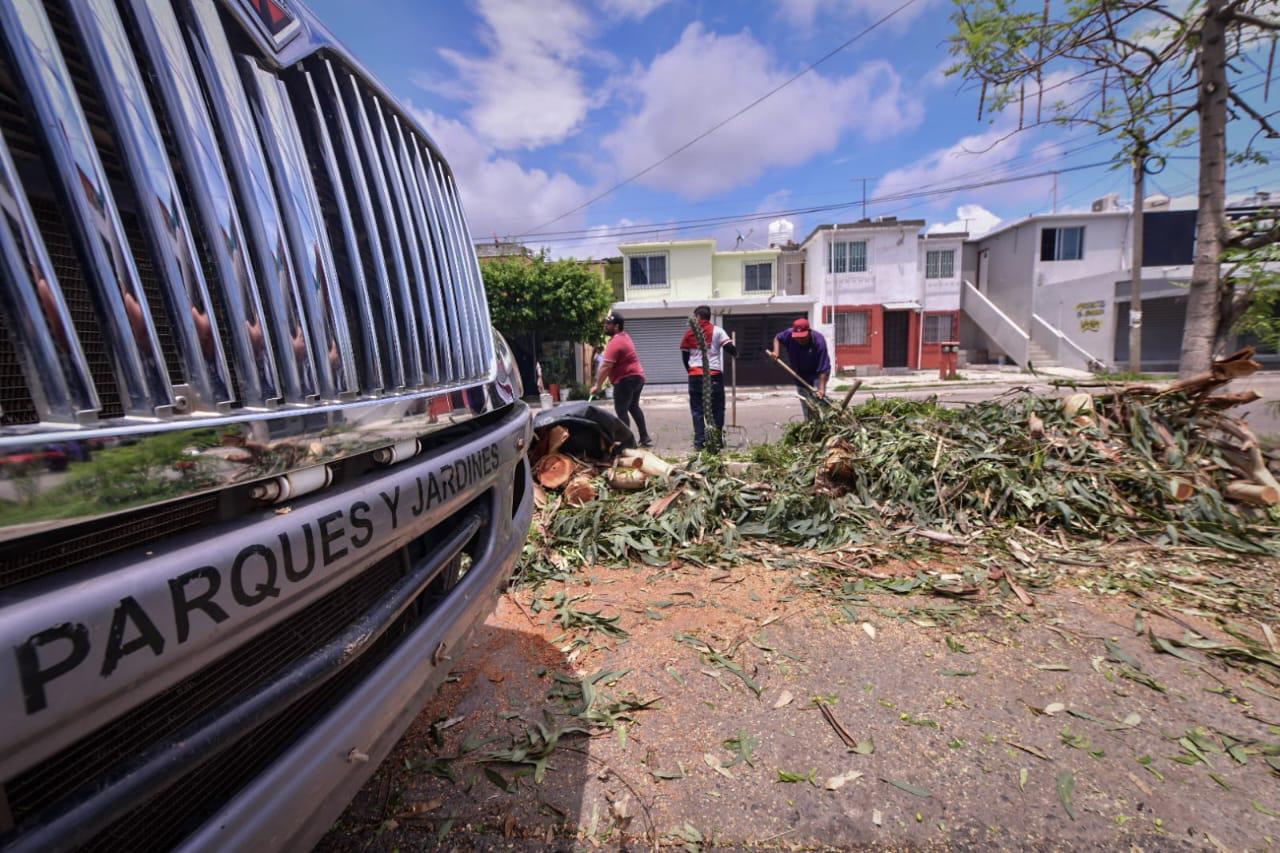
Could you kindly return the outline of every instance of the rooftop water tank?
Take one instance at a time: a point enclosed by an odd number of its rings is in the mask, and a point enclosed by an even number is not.
[[[793,241],[795,229],[793,222],[787,219],[780,219],[770,222],[768,229],[768,245],[771,247],[778,247],[787,245]]]

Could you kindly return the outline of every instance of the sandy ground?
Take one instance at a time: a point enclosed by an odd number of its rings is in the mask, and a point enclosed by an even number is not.
[[[1194,662],[1155,652],[1148,638],[1135,634],[1133,599],[1063,584],[1030,606],[999,594],[961,603],[937,596],[880,594],[844,603],[784,558],[723,571],[691,565],[590,571],[574,583],[505,595],[446,684],[318,848],[324,851],[442,849],[577,849],[664,846],[785,849],[1267,849],[1280,837],[1280,785],[1260,752],[1280,745],[1280,696],[1272,686],[1192,654]],[[550,732],[583,724],[568,713],[581,705],[550,696],[582,676],[618,670],[596,705],[653,702],[613,727],[561,736],[538,783],[527,766],[476,761],[488,751],[511,750],[541,724]],[[549,609],[534,609],[557,593],[589,596],[573,606],[620,617],[624,640],[588,633],[590,644],[574,646]],[[1243,765],[1226,754],[1199,749],[1203,762],[1178,741],[1197,727],[1219,747],[1222,733],[1249,746]],[[745,680],[678,637],[686,633],[724,653],[760,691],[758,696]],[[1123,678],[1117,654],[1139,665],[1166,692]],[[1162,636],[1182,637],[1183,627],[1148,612],[1144,624]],[[725,747],[732,738],[754,742],[749,765]],[[851,750],[817,706],[822,703],[858,747]],[[1223,637],[1211,622],[1179,617],[1207,636]],[[830,791],[827,780],[843,774],[850,780]]]

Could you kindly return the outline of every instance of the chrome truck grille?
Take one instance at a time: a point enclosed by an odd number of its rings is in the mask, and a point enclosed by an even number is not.
[[[322,43],[282,62],[235,2],[214,0],[3,0],[0,9],[0,207],[6,226],[0,232],[0,432],[64,431],[116,422],[159,422],[404,395],[476,384],[491,375],[494,349],[478,266],[452,173],[427,136],[346,56]]]

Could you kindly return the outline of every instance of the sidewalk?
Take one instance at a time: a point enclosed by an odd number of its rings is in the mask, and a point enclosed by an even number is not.
[[[934,388],[957,389],[971,387],[1028,385],[1062,379],[1091,379],[1095,375],[1085,371],[1061,367],[1047,368],[1035,374],[1025,373],[1015,366],[1003,367],[992,365],[959,369],[957,380],[939,380],[937,370],[918,371],[902,374],[867,377],[840,377],[830,380],[828,394],[838,395],[849,388],[856,379],[862,379],[860,393],[899,390],[924,390]],[[684,385],[657,384],[645,386],[643,402],[646,407],[653,405],[662,406],[675,401],[687,405],[687,390]],[[737,397],[740,402],[780,397],[792,397],[796,394],[792,385],[738,386]]]

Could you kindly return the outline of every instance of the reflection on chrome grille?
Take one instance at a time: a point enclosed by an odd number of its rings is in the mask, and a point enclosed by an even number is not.
[[[7,319],[0,361],[2,426],[32,424],[62,429],[124,416],[165,420],[287,405],[312,405],[473,384],[489,373],[494,350],[479,271],[452,174],[441,157],[404,113],[341,57],[324,50],[280,69],[214,0],[5,0],[0,9],[0,217],[0,307]]]

